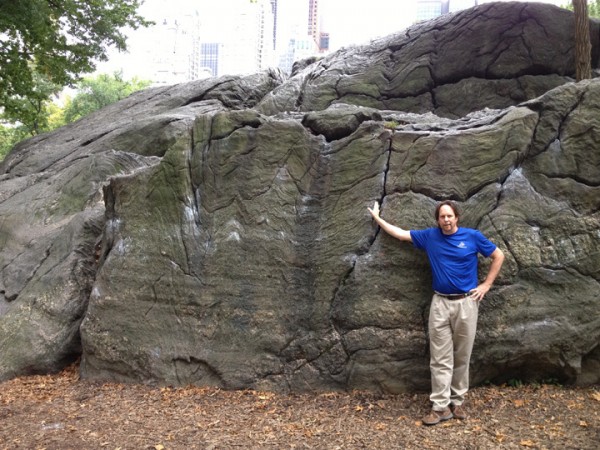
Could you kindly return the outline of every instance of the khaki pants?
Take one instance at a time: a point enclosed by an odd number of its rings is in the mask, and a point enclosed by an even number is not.
[[[433,403],[433,410],[444,410],[449,404],[460,405],[464,402],[464,397],[469,387],[469,364],[476,332],[479,302],[470,297],[458,300],[449,300],[434,294],[429,316],[430,354],[430,364],[432,388],[430,399]]]

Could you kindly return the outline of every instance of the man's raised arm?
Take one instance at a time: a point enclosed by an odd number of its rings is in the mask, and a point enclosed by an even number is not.
[[[394,237],[400,240],[405,241],[412,241],[411,235],[409,230],[405,230],[391,224],[382,219],[379,214],[379,206],[378,202],[375,202],[373,208],[367,208],[373,218],[384,231]]]

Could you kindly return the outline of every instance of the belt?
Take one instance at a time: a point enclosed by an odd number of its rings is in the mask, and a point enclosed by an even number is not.
[[[472,295],[470,292],[457,294],[444,294],[436,292],[435,293],[435,294],[446,299],[451,300],[457,300],[461,299],[466,298]]]

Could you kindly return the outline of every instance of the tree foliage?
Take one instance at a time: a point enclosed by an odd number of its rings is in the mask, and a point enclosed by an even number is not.
[[[52,103],[51,98],[56,95],[61,91],[62,87],[53,83],[39,73],[34,72],[30,92],[28,96],[12,96],[5,99],[0,119],[5,122],[16,124],[21,131],[23,136],[32,136],[48,130],[48,120]]]
[[[63,97],[64,104],[62,106],[55,101],[61,88],[45,79],[38,74],[34,73],[33,95],[29,97],[14,97],[7,100],[11,105],[0,114],[0,161],[2,161],[11,148],[21,140],[41,133],[53,130],[83,117],[94,111],[116,102],[128,96],[134,92],[148,87],[152,82],[135,78],[131,80],[124,80],[120,71],[111,75],[103,74],[92,77],[87,77],[76,84],[76,93],[73,98]]]
[[[591,17],[600,18],[600,0],[588,0],[587,5],[588,13],[590,18]],[[574,6],[572,1],[564,5],[561,7],[572,11],[574,10]]]
[[[125,98],[134,92],[145,88],[150,85],[150,81],[141,80],[136,77],[129,81],[124,80],[121,72],[116,72],[111,75],[107,74],[102,74],[92,78],[85,78],[77,84],[78,93],[72,100],[67,102],[64,111],[64,119],[66,123],[72,122],[108,105]]]
[[[54,85],[64,86],[72,84],[81,74],[93,72],[96,62],[107,60],[107,47],[114,46],[120,50],[126,50],[126,38],[122,31],[126,26],[134,29],[151,24],[136,13],[142,0],[0,0],[0,104],[7,110],[7,99],[15,97],[38,99],[36,76],[41,76]]]
[[[15,130],[11,127],[5,126],[7,125],[0,124],[0,162],[3,160],[10,150],[18,140],[18,137],[15,136]]]

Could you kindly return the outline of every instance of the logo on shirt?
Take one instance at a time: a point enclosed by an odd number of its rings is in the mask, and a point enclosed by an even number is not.
[[[457,247],[460,248],[467,248],[467,247],[464,241],[461,241],[458,245]]]

